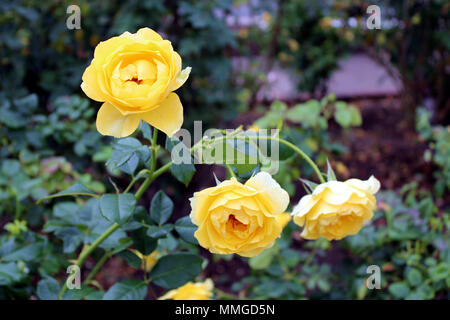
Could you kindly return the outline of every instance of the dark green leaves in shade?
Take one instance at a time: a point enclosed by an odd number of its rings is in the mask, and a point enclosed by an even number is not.
[[[146,297],[147,293],[147,286],[145,282],[140,281],[132,279],[133,280],[126,280],[115,284],[107,291],[103,297],[103,300],[142,300]]]
[[[112,156],[111,157],[106,164],[106,165],[112,169],[118,169],[128,174],[133,174],[139,165],[147,163],[151,155],[150,149],[146,145],[142,145],[140,141],[134,138],[128,138],[118,139],[116,142],[112,144],[113,148]]]
[[[53,278],[48,278],[40,280],[37,286],[37,296],[42,300],[57,300],[61,288],[58,282]]]
[[[202,267],[203,259],[196,255],[188,253],[173,253],[165,256],[160,259],[149,274],[151,281],[160,286],[167,289],[171,289],[179,287],[192,280],[202,271]]]
[[[172,152],[173,149],[176,148],[174,152],[177,151],[181,158],[185,159],[185,158],[190,160],[189,163],[173,163],[170,169],[173,176],[179,181],[188,186],[195,172],[195,168],[192,157],[191,157],[189,148],[184,145],[178,138],[174,137],[171,138],[167,137],[165,147],[167,151]]]
[[[47,196],[38,200],[38,204],[46,200],[48,200],[54,198],[66,196],[88,196],[99,197],[99,196],[81,184],[78,183],[73,185],[65,190],[55,194]]]
[[[175,224],[175,228],[176,232],[180,235],[182,239],[190,243],[197,244],[199,244],[198,243],[197,239],[193,236],[197,228],[191,221],[190,217],[188,215],[177,220]]]
[[[142,227],[141,229],[135,230],[131,232],[131,237],[135,246],[138,251],[144,255],[148,255],[150,254],[156,249],[157,245],[157,239],[152,238],[147,235],[147,228]]]
[[[160,225],[164,224],[170,217],[172,213],[173,209],[173,202],[164,192],[160,190],[154,196],[151,202],[150,215],[153,221]]]
[[[127,194],[106,194],[101,197],[100,202],[100,209],[103,216],[108,220],[120,224],[124,224],[133,213],[136,205],[136,200],[133,194]]]

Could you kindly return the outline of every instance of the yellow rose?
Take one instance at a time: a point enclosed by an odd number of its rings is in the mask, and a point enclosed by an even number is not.
[[[159,252],[156,250],[151,253],[151,254],[146,256],[142,254],[138,251],[133,249],[131,249],[132,252],[142,260],[141,269],[146,271],[147,272],[151,271],[151,270],[157,262],[159,258]]]
[[[170,136],[180,129],[183,122],[183,108],[179,98],[173,91],[179,88],[188,78],[191,68],[189,67],[181,71],[182,63],[180,56],[173,49],[170,41],[164,39],[156,32],[148,28],[142,28],[134,34],[127,32],[99,43],[94,51],[94,58],[83,74],[81,87],[87,96],[96,101],[104,102],[97,115],[97,130],[103,135],[110,135],[116,137],[126,137],[135,131],[141,120],[145,121]]]
[[[219,184],[215,187],[208,188],[194,194],[190,200],[192,209],[190,216],[192,221],[198,228],[194,235],[201,246],[213,253],[222,254],[229,254],[236,253],[242,256],[249,257],[255,256],[265,249],[272,246],[276,238],[280,236],[285,218],[282,214],[288,206],[289,196],[267,172],[260,172],[243,184],[232,178]]]
[[[247,130],[255,132],[258,132],[256,133],[260,132],[260,127],[256,125],[252,124],[254,125],[249,126]]]
[[[213,294],[212,289],[213,291],[213,283],[211,279],[208,279],[203,282],[195,283],[189,282],[184,285],[183,286],[173,290],[171,290],[158,299],[161,300],[171,299],[176,300],[211,300]]]
[[[291,215],[288,213],[284,212],[277,216],[277,219],[280,224],[282,228],[282,229],[289,223],[291,219]]]
[[[303,197],[293,211],[294,221],[297,225],[304,226],[301,236],[307,239],[316,239],[322,236],[329,240],[339,240],[349,235],[353,235],[359,232],[362,227],[364,222],[370,220],[373,216],[373,211],[376,207],[376,199],[373,195],[380,189],[380,183],[375,177],[371,176],[367,181],[362,181],[358,179],[350,179],[344,182],[335,181],[331,181],[321,184],[315,188],[312,194]]]

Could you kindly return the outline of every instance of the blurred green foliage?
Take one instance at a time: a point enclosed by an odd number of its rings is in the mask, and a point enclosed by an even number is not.
[[[297,104],[290,108],[284,103],[280,101],[276,101],[272,103],[269,110],[265,112],[265,115],[254,122],[254,125],[261,128],[276,128],[281,129],[280,136],[286,139],[290,142],[298,146],[309,156],[313,157],[319,166],[326,166],[327,159],[347,152],[347,148],[340,142],[332,140],[328,131],[329,121],[334,120],[344,130],[349,130],[353,127],[361,126],[362,122],[361,115],[358,108],[343,101],[337,101],[333,93],[319,100],[309,100],[303,103]],[[279,171],[275,176],[276,180],[281,183],[291,196],[296,193],[295,183],[300,178],[316,179],[310,166],[298,157],[295,157],[293,152],[280,144],[280,160],[283,161]],[[346,173],[347,169],[340,163],[337,167],[339,173]]]
[[[277,49],[280,60],[293,67],[300,73],[301,81],[299,86],[311,92],[324,91],[323,82],[337,66],[337,61],[351,51],[358,50],[364,52],[385,68],[392,77],[399,79],[403,87],[403,104],[412,111],[427,98],[434,98],[439,121],[448,121],[450,116],[450,108],[447,91],[450,81],[447,69],[450,61],[450,36],[448,32],[450,21],[450,6],[447,1],[439,0],[426,1],[414,0],[404,0],[400,1],[386,0],[367,1],[363,0],[352,1],[340,0],[321,2],[310,0],[278,1],[283,10],[280,20],[281,29]],[[365,24],[370,15],[366,10],[371,5],[377,5],[380,9],[381,29],[368,29]]]
[[[437,197],[440,198],[444,196],[444,193],[450,191],[450,126],[445,127],[441,125],[433,125],[430,123],[431,117],[431,113],[423,108],[417,109],[416,126],[417,130],[421,136],[428,144],[428,148],[424,155],[425,161],[431,161],[437,168],[434,173],[435,183],[434,190]]]

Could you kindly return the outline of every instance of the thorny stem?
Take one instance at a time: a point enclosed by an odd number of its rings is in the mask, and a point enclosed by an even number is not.
[[[80,268],[81,268],[85,261],[96,248],[115,231],[119,228],[119,224],[115,223],[109,227],[106,231],[89,246],[86,246],[82,251],[76,263],[76,265]],[[68,287],[67,286],[67,280],[66,280],[63,287],[60,292],[58,298],[60,300],[61,300]]]
[[[109,258],[111,255],[111,251],[107,250],[97,263],[89,274],[87,278],[85,279],[84,284],[88,285],[94,278],[97,273],[104,264]]]
[[[277,138],[270,136],[234,136],[232,137],[219,137],[213,140],[213,143],[219,142],[225,140],[231,140],[235,139],[240,140],[266,140],[275,141],[285,145],[290,148],[298,154],[311,166],[318,178],[321,183],[325,183],[326,182],[322,174],[317,166],[311,158],[299,148],[290,142],[281,138]],[[201,143],[194,145],[193,150],[194,151],[201,146]]]
[[[170,167],[166,165],[155,172],[154,172],[156,165],[157,155],[159,148],[157,144],[157,130],[158,129],[154,128],[152,143],[152,162],[150,171],[145,181],[138,190],[135,195],[136,200],[140,199],[145,191],[150,185],[152,181]],[[78,258],[76,264],[80,269],[86,260],[95,249],[115,231],[121,226],[117,223],[114,223],[101,235],[89,246],[87,246],[83,249]],[[68,288],[66,280],[59,294],[58,299],[61,300],[64,294]],[[160,170],[166,168],[164,171]]]
[[[314,244],[313,248],[305,261],[305,264],[304,262],[303,267],[308,266],[312,261],[316,254],[317,250],[317,246],[315,245]]]
[[[159,146],[157,145],[157,141],[158,131],[155,127],[153,132],[152,147],[152,161],[150,171],[147,177],[136,193],[135,195],[136,199],[139,199],[148,188],[152,182],[155,178],[154,176],[154,172],[156,167],[157,160],[157,156],[159,151]]]

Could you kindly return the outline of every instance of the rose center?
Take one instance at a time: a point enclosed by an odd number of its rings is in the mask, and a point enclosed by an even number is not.
[[[129,84],[133,83],[137,85],[146,84],[151,85],[156,80],[157,74],[157,70],[155,66],[152,62],[145,60],[141,59],[128,64],[117,69],[117,73],[112,76],[118,78],[124,83]]]
[[[240,231],[244,231],[247,229],[248,225],[243,223],[237,219],[234,215],[230,215],[228,219],[228,224],[230,224],[232,228],[232,229]]]
[[[138,77],[134,77],[131,79],[125,81],[130,81],[134,82],[138,84],[140,84],[144,81],[137,78]]]

